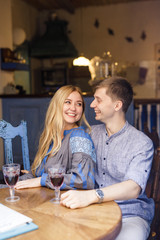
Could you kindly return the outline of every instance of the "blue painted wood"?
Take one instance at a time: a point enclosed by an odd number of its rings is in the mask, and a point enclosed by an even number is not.
[[[126,119],[130,124],[134,126],[134,105],[133,101],[132,101],[126,113]]]
[[[142,106],[141,121],[142,129],[140,129],[144,132],[145,127],[146,123],[148,127],[150,132],[153,132],[153,129],[158,129],[157,124],[157,113],[156,104],[151,104],[151,110],[149,113],[147,109],[147,104],[143,104]],[[150,125],[148,122],[148,117],[150,120]]]
[[[158,129],[157,124],[157,112],[156,105],[155,104],[151,106],[150,118],[151,120],[150,119],[151,123],[151,127],[150,128],[152,133],[153,131],[153,129]]]
[[[4,70],[13,70],[11,71],[17,70],[15,71],[19,70],[24,71],[29,71],[29,65],[20,63],[3,63],[5,62],[1,63],[1,69]]]
[[[30,170],[29,152],[28,147],[27,128],[26,122],[22,120],[19,126],[15,127],[14,127],[9,123],[3,120],[0,120],[0,137],[4,139],[5,158],[5,163],[12,163],[14,162],[12,148],[12,141],[16,136],[20,136],[21,140],[22,150],[23,163],[24,169],[29,170]]]
[[[92,97],[84,97],[85,103],[85,112],[86,118],[88,121],[90,125],[94,125],[102,123],[99,121],[95,120],[95,113],[93,108],[90,108],[90,106],[91,102],[95,99]],[[130,105],[126,114],[126,118],[128,122],[132,125],[134,125],[134,106],[133,101]]]
[[[142,108],[141,123],[142,121],[142,131],[144,131],[145,124],[147,123],[147,119],[148,115],[147,110],[147,105],[143,105]]]
[[[84,97],[85,105],[85,114],[86,118],[90,125],[96,125],[102,123],[99,121],[95,120],[95,114],[94,109],[90,107],[90,105],[94,99],[93,97]]]

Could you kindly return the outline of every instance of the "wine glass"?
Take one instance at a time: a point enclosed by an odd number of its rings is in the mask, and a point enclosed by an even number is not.
[[[11,164],[7,164],[3,165],[2,170],[3,168],[3,171],[4,179],[6,183],[9,187],[10,195],[10,197],[6,197],[8,198],[4,199],[8,202],[14,202],[19,200],[20,198],[19,196],[15,196],[15,192],[14,187],[16,184],[18,180],[20,172],[20,164],[16,164],[12,163]]]
[[[48,172],[50,179],[55,191],[55,198],[54,198],[50,200],[52,203],[59,204],[60,202],[60,188],[63,183],[64,180],[65,170],[63,166],[54,166],[56,167],[52,167],[48,168]]]

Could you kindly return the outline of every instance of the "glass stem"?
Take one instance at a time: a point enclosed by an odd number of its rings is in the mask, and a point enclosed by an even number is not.
[[[60,199],[60,190],[59,189],[55,189],[55,199],[58,200]]]
[[[13,198],[15,193],[15,191],[13,187],[10,187],[9,189],[10,193],[10,197]]]

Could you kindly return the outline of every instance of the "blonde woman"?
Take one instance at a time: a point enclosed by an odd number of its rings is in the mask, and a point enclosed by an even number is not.
[[[93,143],[89,135],[81,125],[82,120],[89,129],[90,127],[85,117],[84,110],[84,100],[80,89],[75,86],[68,85],[60,88],[54,95],[49,105],[46,116],[44,129],[40,138],[38,151],[33,162],[30,172],[22,176],[20,180],[15,187],[16,189],[29,188],[43,186],[53,188],[48,175],[48,168],[53,166],[58,163],[65,165],[66,171],[63,184],[60,189],[90,189],[94,188],[95,181],[94,179],[95,157],[95,151]]]

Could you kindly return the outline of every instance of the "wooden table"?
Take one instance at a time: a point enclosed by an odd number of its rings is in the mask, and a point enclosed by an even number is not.
[[[40,229],[14,237],[15,240],[21,239],[26,240],[35,239],[40,240],[38,239],[48,240],[52,239],[59,240],[89,240],[98,239],[113,240],[118,234],[121,228],[121,211],[118,205],[113,201],[106,203],[98,204],[94,204],[84,208],[72,210],[60,205],[56,205],[50,202],[50,199],[53,198],[54,193],[53,190],[42,187],[38,188],[19,190],[16,191],[16,195],[20,195],[20,201],[13,203],[9,203],[4,200],[9,194],[9,188],[0,189],[0,203],[1,203],[32,218],[34,223],[38,225]]]

